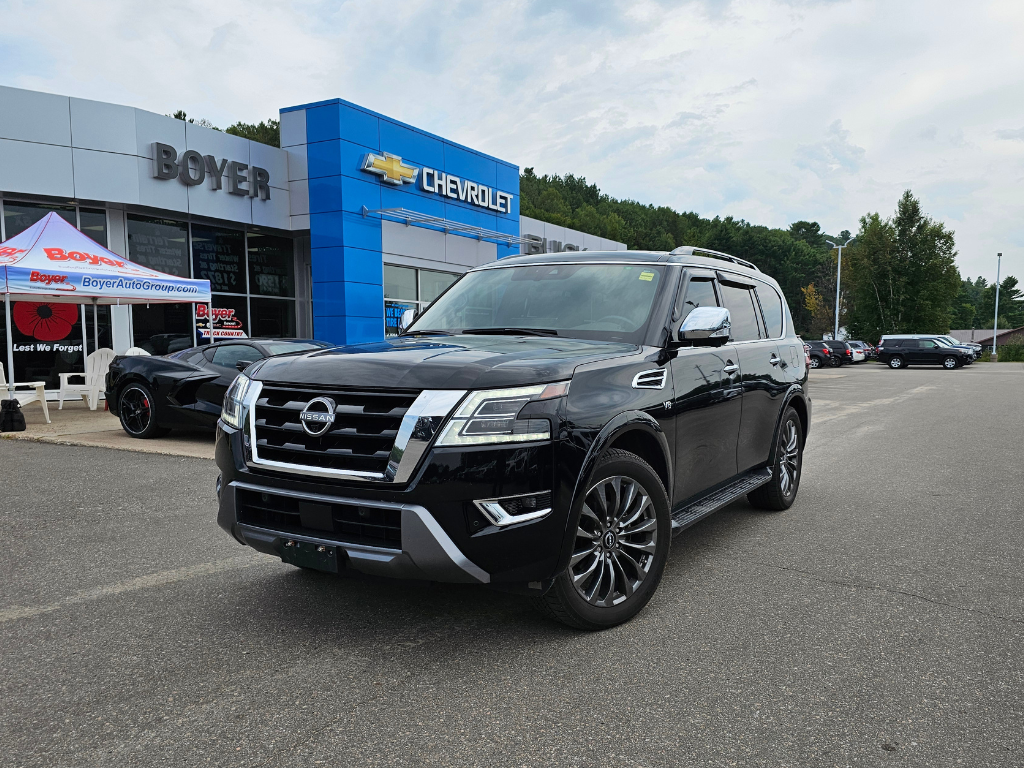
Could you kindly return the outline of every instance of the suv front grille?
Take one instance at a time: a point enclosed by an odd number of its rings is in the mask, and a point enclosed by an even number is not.
[[[239,523],[286,533],[290,533],[345,543],[366,545],[401,550],[401,510],[397,508],[385,508],[364,506],[355,502],[317,501],[240,488],[235,489],[236,512]]]
[[[316,390],[267,384],[263,386],[254,408],[255,430],[255,448],[259,459],[330,470],[384,474],[403,416],[420,393],[405,391],[387,391],[381,392]],[[323,435],[311,436],[302,427],[298,416],[309,401],[320,396],[328,396],[336,402],[335,421]]]

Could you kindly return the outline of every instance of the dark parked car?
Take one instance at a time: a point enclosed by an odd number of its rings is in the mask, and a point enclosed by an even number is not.
[[[744,495],[756,509],[786,510],[796,498],[810,413],[804,357],[779,285],[749,262],[687,246],[671,252],[560,253],[506,258],[470,271],[453,284],[399,336],[376,342],[265,360],[237,378],[226,398],[217,438],[219,524],[238,541],[293,565],[332,572],[348,569],[385,576],[486,584],[532,596],[548,615],[576,627],[596,630],[629,620],[651,599],[666,565],[672,535]]]
[[[853,354],[846,342],[828,341],[811,341],[806,343],[810,346],[809,354],[811,358],[811,367],[818,368],[827,366],[836,367],[853,362]]]
[[[220,415],[225,392],[240,371],[247,365],[267,357],[330,347],[326,342],[297,339],[234,339],[227,341],[186,349],[164,356],[116,356],[108,369],[105,385],[105,396],[111,412],[119,418],[126,433],[135,438],[149,438],[161,436],[174,427],[199,427],[214,428]]]
[[[883,336],[878,348],[879,359],[895,370],[912,365],[940,365],[948,369],[954,369],[970,363],[974,360],[973,351],[967,348],[949,346],[934,336]]]

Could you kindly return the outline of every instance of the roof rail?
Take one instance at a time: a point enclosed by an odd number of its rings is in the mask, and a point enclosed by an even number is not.
[[[681,246],[671,251],[669,255],[703,255],[712,258],[716,258],[728,261],[757,271],[761,271],[756,265],[749,261],[725,253],[699,247],[687,246]]]

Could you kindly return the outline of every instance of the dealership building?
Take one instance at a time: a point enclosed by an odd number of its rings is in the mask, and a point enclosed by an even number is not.
[[[209,280],[213,289],[214,336],[313,337],[340,344],[380,340],[397,332],[397,319],[405,309],[425,306],[467,269],[517,253],[624,249],[626,245],[519,215],[519,166],[339,99],[281,109],[281,148],[268,146],[188,122],[134,108],[0,86],[0,241],[15,236],[53,210],[111,251],[151,268],[177,276]],[[79,326],[67,328],[67,338],[79,342],[52,352],[31,344],[34,327],[14,327],[15,353],[15,380],[44,380],[54,389],[61,372],[83,370],[82,348],[110,347],[120,354],[133,345],[159,355],[205,341],[206,312],[187,303],[82,308]]]

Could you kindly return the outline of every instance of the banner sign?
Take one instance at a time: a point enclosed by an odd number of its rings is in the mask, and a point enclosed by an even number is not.
[[[236,310],[231,308],[213,307],[213,320],[214,336],[219,339],[224,338],[247,338],[243,324],[236,314]],[[209,311],[207,305],[201,304],[196,306],[196,325],[199,338],[208,339],[210,335],[209,328]]]
[[[10,293],[47,295],[64,294],[82,296],[84,302],[90,298],[108,296],[115,299],[171,299],[186,302],[210,302],[210,292],[201,290],[199,281],[170,277],[157,277],[148,271],[142,276],[107,274],[87,274],[61,270],[44,270],[13,266],[6,267],[8,289]]]

